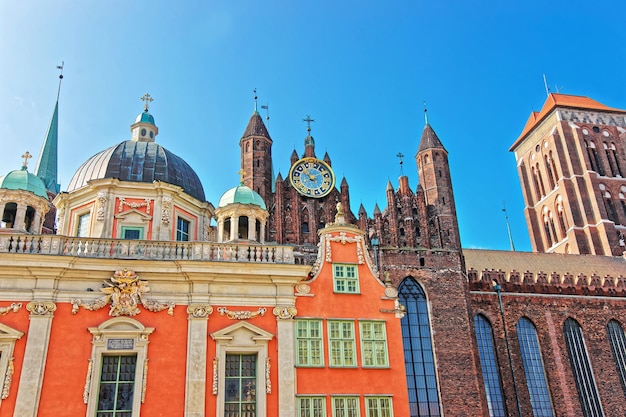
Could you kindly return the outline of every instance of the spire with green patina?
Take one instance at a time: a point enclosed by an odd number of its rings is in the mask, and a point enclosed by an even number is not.
[[[48,191],[56,195],[60,192],[60,185],[57,181],[58,157],[58,108],[61,84],[63,77],[62,73],[64,63],[57,67],[60,71],[57,97],[53,114],[41,150],[35,170],[35,174],[43,181]]]

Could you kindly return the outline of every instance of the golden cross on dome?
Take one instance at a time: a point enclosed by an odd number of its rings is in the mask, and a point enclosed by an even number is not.
[[[27,150],[21,157],[24,161],[23,162],[23,167],[26,168],[28,163],[28,160],[33,157],[32,156]]]
[[[147,93],[145,95],[141,97],[141,100],[145,102],[145,111],[147,112],[149,108],[149,102],[153,102],[153,98]]]
[[[240,169],[237,173],[239,174],[240,178],[240,183],[242,184],[244,183],[245,171],[242,169]]]

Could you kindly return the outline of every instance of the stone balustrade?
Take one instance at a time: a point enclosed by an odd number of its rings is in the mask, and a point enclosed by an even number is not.
[[[292,246],[263,244],[198,242],[131,240],[72,237],[52,235],[2,234],[0,238],[0,253],[34,254],[102,258],[158,260],[185,260],[227,262],[244,262],[286,264],[303,263],[300,259],[295,259]]]

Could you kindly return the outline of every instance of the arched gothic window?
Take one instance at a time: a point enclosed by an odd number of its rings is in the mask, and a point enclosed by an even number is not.
[[[607,191],[605,191],[604,194],[604,201],[608,219],[616,224],[620,224],[617,215],[611,194]]]
[[[544,154],[544,158],[546,170],[548,175],[548,179],[550,187],[550,189],[554,189],[556,184],[556,181],[553,174],[551,161],[549,156]]]
[[[552,174],[554,175],[555,183],[558,181],[559,175],[556,165],[555,160],[553,156],[552,151],[549,151],[549,158],[552,168]]]
[[[618,176],[623,177],[622,170],[620,165],[618,156],[615,145],[614,143],[611,143],[610,146],[611,153],[614,161]]]
[[[626,395],[626,336],[622,327],[616,320],[610,320],[607,326],[607,331],[614,359],[623,389]]]
[[[553,417],[554,413],[552,405],[542,358],[541,350],[537,336],[537,332],[535,326],[529,319],[523,317],[518,321],[517,328],[517,332],[527,385],[529,393],[532,410],[535,417]]]
[[[430,328],[430,324],[427,300],[424,292],[420,285],[411,277],[406,277],[399,286],[399,300],[406,308],[406,315],[401,319],[401,323],[409,399],[410,417],[437,417],[441,416],[438,394],[437,380]]]
[[[542,195],[539,183],[539,179],[538,174],[535,168],[536,167],[531,167],[531,171],[533,180],[534,187],[537,201],[541,199],[543,195]]]
[[[537,162],[536,165],[536,171],[535,171],[538,178],[539,185],[541,193],[542,198],[543,197],[547,194],[546,193],[542,176],[541,174],[539,162]]]
[[[605,141],[603,144],[603,149],[604,147],[606,157],[608,162],[611,176],[616,177],[617,175],[617,170],[615,166],[614,159],[611,157],[613,156],[611,151],[607,143]]]
[[[562,196],[558,196],[557,201],[556,210],[559,224],[562,238],[565,238],[567,233],[567,226],[563,205],[562,200]]]
[[[579,399],[584,417],[604,417],[604,413],[600,401],[590,362],[581,327],[576,320],[569,318],[564,322],[564,335],[571,366],[575,381]]]
[[[474,317],[474,322],[478,346],[480,362],[482,371],[490,417],[503,417],[507,416],[498,364],[494,343],[492,328],[490,323],[485,316],[479,314]]]

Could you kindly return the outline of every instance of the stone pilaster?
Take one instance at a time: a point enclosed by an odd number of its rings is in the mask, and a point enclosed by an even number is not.
[[[211,306],[202,304],[192,304],[187,307],[188,317],[188,331],[187,370],[185,406],[185,417],[205,417],[206,393],[207,389],[206,384],[207,337],[208,321],[208,317],[213,310]]]
[[[24,357],[24,361],[18,386],[18,390],[14,412],[14,417],[36,417],[40,398],[51,328],[53,313],[56,309],[56,305],[52,302],[48,301],[32,301],[25,306],[30,313],[30,322],[26,344]]]
[[[296,392],[295,369],[295,338],[294,334],[295,330],[295,323],[293,319],[297,312],[295,307],[276,307],[273,311],[277,318],[278,370],[278,376],[277,380],[280,381],[279,398],[279,417],[291,417],[296,415],[296,411],[295,396]]]

